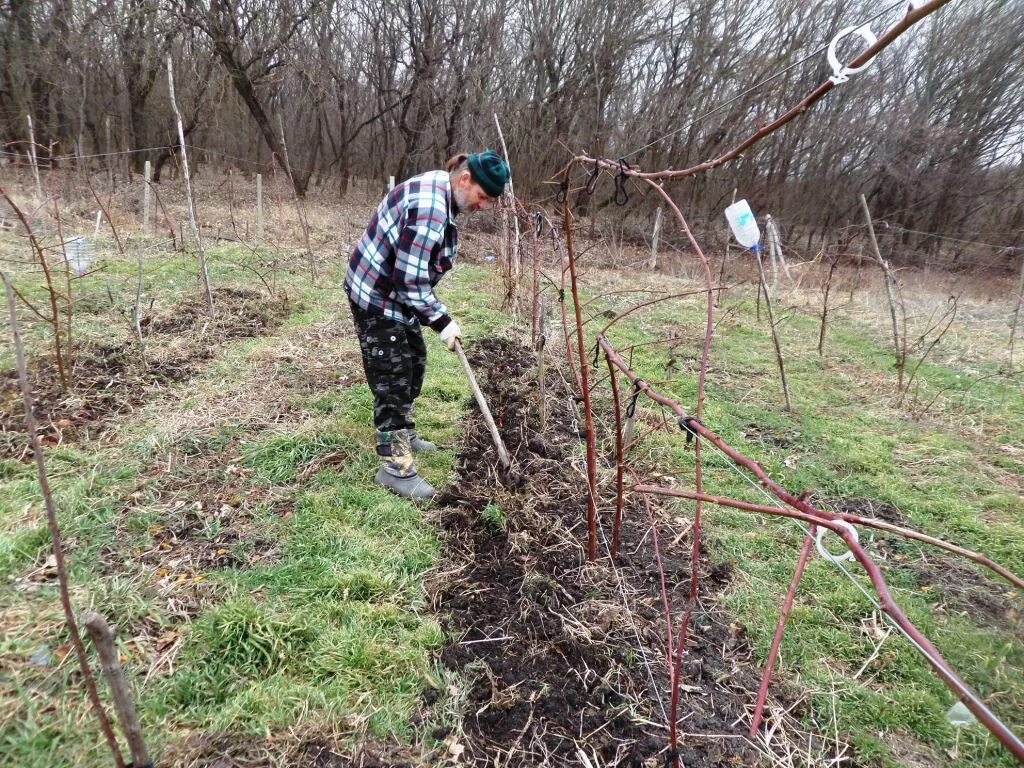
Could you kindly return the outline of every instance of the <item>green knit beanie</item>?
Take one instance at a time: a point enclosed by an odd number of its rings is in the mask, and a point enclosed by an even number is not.
[[[505,184],[510,180],[509,167],[498,154],[490,150],[485,150],[484,152],[468,155],[467,162],[473,180],[492,198],[498,198],[503,194]]]

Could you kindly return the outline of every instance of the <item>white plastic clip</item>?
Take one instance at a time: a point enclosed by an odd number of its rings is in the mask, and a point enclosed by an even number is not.
[[[824,548],[822,541],[824,535],[831,529],[824,527],[819,527],[815,541],[816,548],[821,557],[835,564],[854,559],[854,553],[848,549],[843,553],[839,555],[834,555]],[[857,531],[852,524],[840,519],[836,519],[831,522],[847,529],[853,537],[854,542],[859,543],[859,537]]]
[[[866,41],[866,47],[871,47],[877,42],[877,38],[868,25],[850,26],[840,31],[830,42],[827,55],[828,61],[834,73],[829,79],[836,85],[846,82],[851,74],[856,74],[866,69],[873,62],[873,58],[860,67],[849,67],[839,62],[836,50],[838,42],[843,38],[851,34],[858,34]]]

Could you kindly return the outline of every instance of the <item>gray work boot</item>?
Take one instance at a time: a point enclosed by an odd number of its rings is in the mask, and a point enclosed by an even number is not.
[[[416,472],[412,455],[412,440],[413,432],[409,430],[399,430],[391,432],[378,432],[378,451],[381,455],[381,465],[375,477],[376,482],[402,496],[417,501],[423,501],[431,499],[435,492],[434,488]]]
[[[411,431],[411,437],[410,444],[412,453],[433,453],[437,451],[437,446],[433,442],[420,438],[415,431]]]
[[[426,501],[432,499],[436,491],[429,483],[414,471],[411,475],[403,476],[397,474],[393,464],[389,462],[383,462],[375,477],[376,483],[390,490],[403,497],[416,501]]]

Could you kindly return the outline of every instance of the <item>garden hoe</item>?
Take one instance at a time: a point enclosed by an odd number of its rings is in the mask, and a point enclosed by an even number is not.
[[[492,438],[498,453],[499,458],[505,469],[509,469],[511,464],[509,456],[498,430],[484,396],[477,383],[471,367],[465,354],[460,341],[455,339],[455,349],[466,374],[468,381]]]

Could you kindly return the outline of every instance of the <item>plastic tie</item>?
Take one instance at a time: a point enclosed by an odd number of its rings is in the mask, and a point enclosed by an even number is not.
[[[619,159],[619,171],[615,178],[615,188],[613,202],[618,206],[623,206],[627,204],[629,199],[628,193],[625,187],[625,182],[626,176],[625,171],[630,168],[629,164],[622,158]]]
[[[596,189],[600,171],[599,162],[595,157],[593,168],[592,170],[586,186],[586,191],[588,195],[593,195]]]
[[[667,753],[665,759],[665,768],[677,768],[679,759],[681,757],[681,753],[679,749],[670,749]]]
[[[643,380],[641,379],[637,379],[634,384],[633,394],[632,395],[631,400],[626,410],[626,414],[628,418],[634,418],[638,399],[641,389],[640,385]]]
[[[555,198],[557,204],[562,204],[566,202],[569,186],[568,182],[568,178],[561,183],[561,184]]]
[[[565,290],[560,288],[558,293],[559,299],[558,297],[559,302],[564,304],[565,300]]]
[[[877,38],[868,25],[850,26],[843,29],[831,40],[828,48],[827,59],[834,73],[829,78],[833,84],[838,85],[849,80],[849,75],[859,73],[868,68],[874,62],[873,58],[866,63],[858,67],[849,67],[839,62],[836,49],[839,41],[850,34],[858,34],[864,39],[868,48],[877,43]]]
[[[598,363],[600,349],[599,342],[595,342],[593,353],[592,361],[591,363],[592,367],[597,367]]]
[[[543,228],[543,213],[539,210],[534,213],[534,226],[535,236],[539,238],[542,234]]]
[[[678,424],[686,433],[686,445],[688,446],[692,444],[696,433],[692,425],[695,424],[701,424],[695,416],[685,416],[678,419]]]
[[[824,535],[831,530],[826,527],[819,527],[815,540],[815,546],[820,556],[824,559],[837,565],[845,561],[855,560],[853,552],[848,549],[843,553],[839,555],[834,555],[825,548],[822,542]],[[847,529],[852,536],[855,542],[859,543],[859,536],[855,527],[847,521],[840,519],[834,519],[832,522]]]

